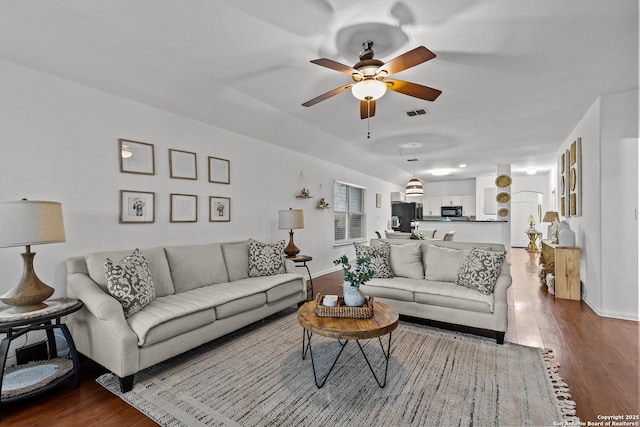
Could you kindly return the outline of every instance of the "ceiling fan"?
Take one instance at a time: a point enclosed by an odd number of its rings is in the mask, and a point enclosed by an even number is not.
[[[309,62],[350,75],[354,82],[329,91],[302,104],[304,107],[309,107],[347,90],[351,88],[353,95],[360,100],[360,111],[361,119],[366,119],[375,116],[376,100],[383,96],[387,89],[410,96],[433,102],[442,92],[436,89],[410,82],[388,78],[390,75],[398,73],[432,59],[437,56],[422,45],[417,47],[393,59],[386,63],[374,58],[373,41],[367,40],[362,45],[364,51],[359,54],[360,61],[351,67],[326,58],[317,59]]]

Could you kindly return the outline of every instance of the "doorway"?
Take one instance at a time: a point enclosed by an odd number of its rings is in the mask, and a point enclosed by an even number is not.
[[[543,193],[532,191],[522,191],[512,194],[511,211],[511,247],[518,248],[527,248],[529,241],[526,231],[530,228],[528,218],[530,215],[534,216],[536,229],[540,232],[540,216],[543,211],[542,207],[543,199]]]

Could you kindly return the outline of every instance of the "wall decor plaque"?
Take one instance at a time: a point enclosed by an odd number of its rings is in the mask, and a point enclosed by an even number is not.
[[[497,187],[502,188],[506,188],[510,186],[512,182],[512,180],[510,176],[506,175],[501,175],[497,177],[495,182]]]
[[[497,194],[496,199],[497,202],[503,204],[508,203],[510,199],[510,194],[506,192],[502,192]]]

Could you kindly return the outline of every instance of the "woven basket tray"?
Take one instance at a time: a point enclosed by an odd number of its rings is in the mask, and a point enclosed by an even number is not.
[[[322,305],[322,302],[324,295],[320,294],[316,294],[316,307],[315,311],[317,316],[322,317],[350,318],[361,319],[367,319],[373,317],[373,296],[366,297],[364,306],[359,307],[345,306],[343,297],[338,297],[338,306],[330,307]]]

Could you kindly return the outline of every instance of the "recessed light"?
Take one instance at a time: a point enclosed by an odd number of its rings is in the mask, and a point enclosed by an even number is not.
[[[537,170],[536,168],[528,168],[527,167],[526,172],[528,175],[532,175],[536,174]]]
[[[458,167],[462,168],[466,168],[467,165],[465,164],[459,164]]]
[[[451,170],[449,169],[433,169],[430,173],[435,176],[443,176],[447,175],[451,173]]]

